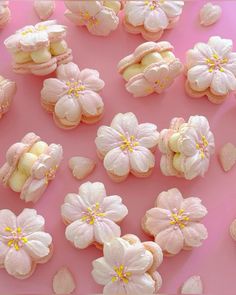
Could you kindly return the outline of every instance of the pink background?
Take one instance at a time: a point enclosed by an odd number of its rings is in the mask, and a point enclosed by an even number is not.
[[[68,44],[73,49],[74,60],[81,68],[90,67],[98,70],[106,84],[102,94],[106,108],[104,117],[99,123],[91,126],[82,124],[73,131],[62,131],[54,125],[51,115],[47,114],[40,106],[40,92],[44,78],[26,75],[22,76],[14,74],[11,69],[11,59],[3,44],[3,40],[19,28],[28,24],[35,24],[38,20],[33,10],[31,1],[12,0],[10,5],[13,17],[10,24],[0,32],[0,73],[17,82],[18,91],[10,111],[0,122],[0,164],[5,161],[5,152],[9,145],[19,140],[26,132],[35,131],[43,140],[62,144],[64,151],[64,160],[55,180],[51,184],[45,194],[35,206],[27,204],[19,200],[18,195],[0,186],[0,209],[9,208],[18,214],[24,207],[33,207],[46,218],[46,230],[52,234],[55,246],[54,256],[48,264],[39,265],[31,279],[19,281],[9,276],[4,270],[0,270],[0,293],[52,293],[52,276],[62,266],[66,264],[74,274],[77,284],[76,292],[80,294],[97,293],[102,292],[102,287],[97,285],[90,275],[92,261],[101,256],[101,252],[93,247],[83,250],[75,250],[64,237],[65,228],[60,217],[60,207],[67,192],[75,192],[81,183],[72,177],[67,164],[70,156],[81,155],[96,159],[97,167],[94,173],[86,180],[101,181],[105,184],[108,194],[117,194],[123,197],[123,201],[129,209],[129,214],[122,224],[122,234],[135,233],[143,240],[149,239],[140,229],[140,221],[146,210],[152,207],[159,192],[175,186],[181,190],[184,196],[196,196],[201,198],[209,213],[204,220],[209,232],[209,237],[201,247],[190,252],[182,252],[173,258],[165,258],[159,270],[163,278],[162,293],[177,293],[178,289],[185,279],[194,274],[200,275],[204,283],[205,293],[220,294],[229,293],[235,290],[236,243],[230,238],[228,231],[230,223],[236,216],[236,194],[235,190],[236,168],[226,174],[222,170],[216,157],[221,146],[229,141],[236,144],[235,124],[236,120],[236,101],[232,95],[223,105],[217,106],[212,104],[205,99],[191,99],[184,93],[184,77],[180,77],[170,89],[160,96],[154,95],[145,98],[135,99],[125,91],[124,82],[117,72],[116,65],[120,59],[133,51],[144,40],[139,36],[127,34],[120,25],[119,29],[106,38],[101,38],[90,35],[86,29],[76,27],[63,16],[65,8],[62,1],[57,1],[57,7],[53,17],[63,24],[68,26]],[[175,116],[187,118],[191,115],[199,114],[207,116],[216,139],[216,155],[212,159],[210,168],[205,178],[198,178],[192,181],[162,176],[159,167],[160,153],[156,153],[156,166],[151,177],[142,180],[131,176],[124,183],[118,184],[112,182],[106,174],[101,162],[97,159],[94,141],[98,127],[103,124],[109,125],[114,115],[119,112],[133,111],[141,122],[152,122],[157,124],[159,130],[168,126],[170,119]],[[219,22],[208,29],[200,27],[198,20],[198,12],[204,1],[195,1],[187,1],[181,18],[175,29],[165,33],[162,39],[170,41],[175,47],[176,55],[184,62],[186,49],[192,48],[197,41],[207,41],[210,36],[215,35],[233,39],[236,44],[235,25],[236,1],[213,1],[222,5],[223,15]]]

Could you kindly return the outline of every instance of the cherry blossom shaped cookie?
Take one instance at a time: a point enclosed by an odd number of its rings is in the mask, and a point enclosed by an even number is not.
[[[171,86],[175,79],[182,71],[183,67],[179,59],[174,56],[173,51],[173,46],[169,42],[163,41],[158,43],[152,42],[148,42],[144,43],[137,47],[134,53],[124,58],[119,62],[118,67],[118,71],[123,77],[126,82],[125,89],[136,97],[141,97],[149,95],[155,92],[159,94],[163,92],[167,88]]]
[[[174,0],[144,0],[132,1],[126,0],[124,7],[124,16],[123,23],[125,28],[129,33],[136,34],[141,34],[143,38],[149,41],[156,41],[161,38],[161,37],[164,32],[164,30],[173,28],[179,19],[184,5],[184,1]]]
[[[162,173],[167,176],[174,176],[183,177],[186,179],[191,180],[198,176],[204,176],[208,169],[210,162],[210,156],[214,153],[215,149],[214,136],[210,129],[209,123],[205,116],[191,116],[187,122],[182,118],[176,118],[172,119],[169,129],[165,129],[160,132],[159,149],[162,154],[160,165]]]
[[[12,100],[16,92],[16,83],[7,79],[3,78],[5,77],[0,76],[0,120],[4,114],[9,110]]]
[[[108,35],[117,28],[119,23],[119,19],[117,15],[121,8],[121,1],[117,0],[118,1],[92,1],[88,0],[83,1],[73,0],[69,0],[64,2],[68,9],[65,13],[65,16],[78,26],[86,26],[89,32],[94,35],[102,36],[106,36]]]
[[[191,97],[196,98],[207,96],[208,100],[216,104],[220,104],[228,97],[231,92],[236,90],[236,52],[232,52],[233,46],[232,40],[228,39],[223,39],[217,36],[214,36],[209,39],[208,43],[197,43],[194,48],[188,51],[186,57],[186,72],[187,78],[185,86],[187,92]]]
[[[81,121],[88,124],[94,123],[100,120],[102,116],[104,108],[103,100],[102,99],[98,92],[103,89],[105,84],[103,80],[100,79],[98,71],[90,69],[84,69],[80,71],[77,65],[73,63],[67,63],[69,64],[59,66],[57,70],[57,78],[49,78],[44,81],[44,86],[41,92],[41,101],[42,105],[45,109],[53,114],[54,121],[60,128],[69,129],[77,127]]]
[[[156,125],[149,123],[145,123],[139,124],[137,118],[133,113],[129,112],[124,114],[120,113],[115,116],[112,121],[110,126],[102,126],[98,129],[95,143],[97,147],[97,151],[100,158],[103,159],[103,163],[106,170],[111,179],[118,182],[125,180],[130,173],[138,177],[146,177],[150,175],[155,165],[155,158],[154,153],[158,144],[159,136]]]
[[[93,268],[92,275],[97,284],[104,285],[103,294],[154,294],[159,290],[162,284],[162,280],[160,275],[156,270],[162,262],[163,256],[162,252],[159,246],[152,242],[146,242],[142,243],[135,235],[127,235],[120,238],[115,238],[108,243],[104,243],[103,254],[104,256],[93,261]]]
[[[167,191],[160,193],[156,200],[155,207],[147,211],[142,222],[142,226],[144,231],[155,238],[155,242],[162,248],[164,254],[169,255],[177,255],[182,249],[189,250],[195,247],[198,247],[202,245],[202,241],[206,239],[208,235],[206,227],[202,224],[200,222],[207,213],[207,209],[201,204],[201,200],[195,197],[183,198],[182,194],[176,187]]]
[[[26,26],[19,30],[14,34],[7,38],[4,43],[9,52],[11,53],[13,61],[13,70],[17,73],[23,74],[30,73],[37,75],[46,75],[51,73],[61,64],[70,62],[72,59],[71,49],[69,49],[65,40],[64,39],[66,35],[66,27],[62,25],[58,25],[55,20],[44,21],[33,26]]]
[[[49,145],[45,142],[41,141],[39,137],[33,133],[27,133],[21,141],[14,144],[9,148],[6,154],[6,162],[0,169],[0,180],[4,185],[9,187],[14,191],[20,194],[20,198],[26,202],[36,202],[42,195],[46,189],[50,181],[54,179],[62,158],[63,151],[61,146],[56,144],[51,144]]]
[[[11,16],[11,14],[10,10],[8,6],[9,5],[9,1],[1,0],[0,1],[0,29],[4,27],[9,21]]]
[[[80,185],[78,194],[71,193],[66,196],[64,203],[61,208],[61,214],[64,222],[67,226],[65,233],[67,239],[77,248],[84,249],[93,244],[100,247],[106,242],[110,241],[116,237],[120,237],[121,231],[117,223],[121,222],[128,213],[127,207],[122,202],[122,198],[116,195],[107,196],[104,185],[100,182],[91,183],[90,181]]]
[[[32,209],[25,209],[17,216],[11,211],[7,209],[2,209],[0,212],[0,268],[5,268],[8,274],[18,279],[25,279],[30,277],[33,273],[37,264],[45,263],[51,258],[53,250],[52,243],[52,239],[51,235],[45,232],[44,229],[45,219],[40,215],[38,215],[36,210]]]

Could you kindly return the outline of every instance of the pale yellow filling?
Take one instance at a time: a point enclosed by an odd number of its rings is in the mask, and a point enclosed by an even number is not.
[[[121,3],[118,1],[114,1],[106,0],[108,1],[104,1],[103,4],[105,6],[111,9],[112,9],[117,15],[120,10],[121,8]]]
[[[29,151],[21,156],[20,160],[19,160],[17,168],[9,179],[8,184],[11,189],[16,192],[21,192],[22,188],[26,181],[29,176],[30,176],[32,167],[33,165],[40,155],[46,151],[48,147],[47,143],[43,142],[44,141],[40,141],[36,143],[35,143]]]

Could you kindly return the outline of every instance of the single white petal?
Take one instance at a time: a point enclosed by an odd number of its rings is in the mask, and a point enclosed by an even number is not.
[[[93,264],[93,268],[92,275],[97,284],[105,285],[110,282],[113,274],[115,274],[115,272],[111,265],[108,264],[104,258],[104,256],[93,261],[92,266]]]
[[[207,89],[211,84],[213,76],[213,73],[208,71],[210,70],[209,69],[207,65],[197,65],[188,70],[187,76],[188,74],[188,79],[192,88],[197,91],[203,91]]]
[[[130,159],[130,161],[131,169],[136,172],[141,173],[145,173],[149,171],[150,169],[154,167],[155,163],[155,158],[151,151],[150,150],[146,148],[141,146],[136,146],[138,147],[135,147],[134,151],[129,153]]]
[[[107,153],[104,159],[104,167],[111,173],[118,176],[124,176],[128,174],[130,170],[130,167],[129,156],[127,152],[123,152],[120,147],[113,149]]]
[[[85,201],[78,195],[73,193],[70,193],[66,195],[64,203],[61,207],[61,213],[62,217],[66,219],[66,221],[71,222],[76,220],[82,218],[83,214],[83,212],[91,205]]]
[[[5,230],[7,229],[5,228],[9,228],[8,227],[14,230],[17,226],[16,222],[16,218],[15,214],[11,211],[7,209],[3,209],[1,210],[0,211],[0,236],[6,236],[10,234]]]
[[[127,294],[141,294],[139,295],[148,294],[154,294],[155,290],[155,282],[150,275],[151,274],[145,273],[141,275],[133,275],[128,283],[124,285],[126,290]]]
[[[111,220],[104,217],[94,223],[94,231],[95,239],[99,244],[103,244],[107,242],[110,242],[113,238],[118,237],[120,237],[121,233],[121,230],[119,226]]]
[[[101,203],[105,197],[106,196],[106,192],[104,184],[100,182],[93,182],[95,183],[90,182],[86,182],[81,185],[79,189],[79,194],[87,204],[91,204],[89,205],[91,206],[97,203]]]
[[[91,174],[95,167],[95,161],[89,158],[77,156],[75,157],[70,158],[69,163],[69,167],[72,171],[73,176],[78,179],[81,180],[85,178],[90,174]]]
[[[53,278],[53,290],[55,294],[70,294],[75,290],[76,286],[75,281],[72,274],[67,267],[61,267],[56,273]]]
[[[159,10],[154,10],[150,11],[148,15],[146,17],[144,22],[144,26],[147,31],[153,32],[157,32],[168,27],[169,21],[166,14],[162,9],[157,9]]]
[[[219,37],[220,36],[214,36],[209,39],[208,44],[213,50],[216,53],[222,58],[226,56],[229,52],[231,52],[233,48],[233,44],[232,40],[228,39],[224,39]]]
[[[134,113],[129,112],[123,114],[121,113],[117,114],[113,119],[111,123],[111,127],[118,131],[120,133],[124,135],[127,133],[131,136],[137,134],[135,133],[138,126],[138,121]]]
[[[203,294],[203,285],[200,276],[193,276],[189,278],[188,278],[184,283],[181,289],[181,294],[195,294],[195,295],[199,294]]]
[[[105,197],[102,206],[102,208],[105,213],[106,218],[110,219],[115,222],[119,222],[120,221],[128,214],[128,210],[126,206],[123,203],[122,205],[122,200],[120,196],[114,195],[115,196],[111,196]]]
[[[17,226],[21,228],[22,232],[29,234],[38,231],[42,231],[44,227],[45,221],[43,217],[39,215],[37,215],[37,211],[33,209],[27,209],[27,208],[23,210],[17,218]]]

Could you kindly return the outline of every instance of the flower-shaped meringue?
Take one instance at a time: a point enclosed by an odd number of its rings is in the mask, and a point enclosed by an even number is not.
[[[124,21],[124,25],[127,31],[134,34],[142,34],[143,38],[149,41],[157,41],[162,35],[165,29],[169,29],[173,27],[178,20],[181,14],[184,5],[184,1],[174,0],[148,0],[128,1],[126,0],[124,9],[125,11]]]
[[[108,243],[104,243],[103,254],[104,256],[93,261],[93,268],[92,275],[95,281],[100,285],[104,285],[103,294],[153,294],[157,292],[161,286],[162,282],[161,276],[159,274],[156,270],[162,262],[163,256],[162,252],[159,246],[152,242],[147,242],[141,243],[137,237],[133,235],[127,235],[121,238],[115,238]]]
[[[71,193],[66,196],[65,201],[61,208],[61,212],[64,222],[69,225],[67,226],[65,234],[67,239],[77,248],[83,249],[94,243],[98,245],[102,245],[116,237],[120,237],[121,232],[120,228],[116,223],[121,221],[128,214],[128,210],[126,206],[122,204],[122,198],[116,195],[108,196],[107,197],[105,188],[103,184],[99,182],[91,183],[90,181],[80,185],[78,194],[73,194]]]
[[[77,25],[82,26],[86,26],[89,32],[94,35],[102,36],[106,36],[116,29],[118,27],[119,21],[117,14],[120,10],[121,6],[121,1],[89,1],[91,0],[85,1],[69,0],[64,2],[68,9],[65,14],[69,19]]]
[[[3,78],[5,77],[0,76],[0,120],[4,114],[8,111],[11,104],[12,99],[16,92],[16,83],[7,79]]]
[[[26,26],[21,29],[16,31],[16,33],[11,36],[4,41],[6,48],[13,52],[18,50],[29,51],[36,50],[40,48],[49,46],[51,41],[55,41],[60,40],[65,36],[66,32],[66,27],[62,25],[58,25],[55,20],[48,20],[50,21],[41,22],[33,26]]]
[[[119,72],[127,82],[125,86],[127,91],[131,93],[136,97],[146,96],[154,92],[161,93],[173,83],[175,79],[182,71],[183,66],[179,60],[173,53],[173,46],[169,42],[163,41],[158,43],[154,42],[146,42],[140,45],[135,49],[134,53],[124,58],[119,62],[118,67]]]
[[[204,176],[204,175],[208,169],[210,161],[210,156],[214,153],[215,147],[213,134],[210,130],[208,120],[203,116],[191,116],[187,123],[181,118],[176,118],[172,119],[169,129],[165,129],[160,132],[159,148],[162,154],[163,153],[160,164],[162,173],[167,176],[179,176],[190,180],[198,176]]]
[[[18,279],[25,279],[31,276],[35,270],[36,264],[45,263],[49,260],[52,254],[52,236],[44,231],[44,226],[45,222],[43,217],[37,214],[36,210],[32,209],[25,209],[17,216],[11,211],[7,209],[0,210],[0,267],[5,268],[8,273]]]
[[[138,121],[136,117],[133,113],[129,112],[124,114],[120,113],[115,116],[112,121],[110,126],[102,126],[98,129],[97,136],[95,141],[99,156],[104,159],[104,166],[111,178],[116,181],[121,181],[127,178],[130,172],[134,175],[140,177],[145,177],[150,175],[155,164],[155,158],[153,153],[158,143],[159,135],[156,125],[149,123],[138,124]]]
[[[232,40],[227,39],[223,39],[217,36],[214,36],[209,39],[208,43],[197,43],[194,48],[187,52],[187,62],[186,60],[187,73],[186,90],[189,95],[193,97],[201,97],[206,95],[211,102],[218,104],[223,102],[227,97],[230,92],[236,90],[236,53],[232,51],[233,45]]]
[[[98,93],[105,85],[104,81],[100,79],[98,71],[90,69],[85,69],[80,71],[77,65],[73,63],[69,63],[64,65],[60,65],[57,70],[57,78],[49,78],[44,81],[44,86],[41,92],[41,96],[42,106],[48,111],[53,113],[54,120],[59,127],[69,129],[77,127],[81,121],[89,124],[97,122],[101,117],[103,113],[104,105],[101,97]]]
[[[206,239],[208,236],[207,230],[204,225],[200,223],[201,219],[207,214],[207,209],[201,204],[201,200],[195,197],[183,198],[181,193],[176,187],[160,193],[156,200],[155,207],[147,211],[143,219],[142,226],[145,232],[155,237],[155,241],[162,249],[164,253],[174,255],[179,253],[183,249],[190,249],[194,247],[198,247],[202,245],[202,241]]]
[[[20,198],[27,202],[36,202],[41,196],[48,185],[50,180],[52,180],[55,176],[56,171],[62,159],[62,146],[54,144],[49,145],[45,142],[41,141],[39,137],[33,133],[27,133],[21,141],[14,144],[9,148],[6,154],[6,162],[0,169],[0,178],[4,185],[9,186],[14,191],[20,193]]]
[[[9,1],[4,0],[0,0],[0,29],[4,27],[9,21],[11,14],[10,10],[8,6],[9,5]]]

